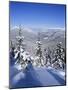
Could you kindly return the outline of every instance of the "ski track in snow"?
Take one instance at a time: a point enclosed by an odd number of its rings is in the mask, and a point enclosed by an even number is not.
[[[59,75],[56,73],[50,70],[47,70],[55,79],[56,80],[61,84],[59,85],[65,85],[65,83],[64,79],[61,78],[60,75]]]
[[[31,65],[32,66],[28,66],[28,68],[26,70],[22,71],[23,70],[18,70],[15,66],[11,66],[11,68],[10,72],[11,70],[10,75],[10,84],[12,88],[25,87],[29,87],[44,86],[48,86],[61,85],[65,85],[65,82],[64,77],[66,76],[62,77],[62,76],[59,72],[59,74],[56,73],[58,72],[53,69],[52,68],[48,69],[45,67],[39,68],[41,67],[38,68],[34,67]]]

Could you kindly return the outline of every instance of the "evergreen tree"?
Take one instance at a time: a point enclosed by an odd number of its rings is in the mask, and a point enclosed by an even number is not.
[[[38,62],[37,60],[38,64],[40,64],[42,67],[43,63],[43,58],[41,46],[42,44],[40,40],[40,33],[38,33],[38,39],[36,43],[37,43],[37,50],[36,48],[37,52],[36,50],[36,56],[40,57],[39,58]]]
[[[17,54],[16,52],[17,56],[16,59],[16,63],[21,64],[21,65],[23,68],[27,65],[25,65],[27,62],[27,60],[24,60],[23,57],[23,52],[25,51],[24,48],[25,50],[25,45],[23,41],[24,40],[24,36],[22,36],[21,25],[19,29],[19,34],[16,38],[17,42],[16,45],[17,43],[16,47],[17,45],[16,49],[17,47]]]
[[[65,61],[65,51],[63,47],[62,48],[62,43],[60,43],[62,42],[58,43],[54,53],[54,59],[53,63],[57,62],[57,63],[59,67],[64,69]]]
[[[50,66],[51,64],[51,53],[52,53],[49,47],[46,49],[44,49],[45,54],[46,64],[45,65],[49,64]]]

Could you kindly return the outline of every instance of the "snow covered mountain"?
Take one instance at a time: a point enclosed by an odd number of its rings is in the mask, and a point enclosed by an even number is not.
[[[65,30],[63,29],[47,29],[39,28],[41,29],[35,28],[26,28],[26,27],[22,29],[22,34],[24,37],[24,42],[26,43],[26,47],[27,51],[28,51],[32,54],[31,55],[35,54],[36,46],[37,46],[36,42],[38,37],[38,35],[37,35],[40,30],[40,38],[42,42],[42,49],[50,47],[51,49],[54,48],[55,48],[56,44],[60,42],[62,42],[62,46],[65,47]],[[10,28],[10,42],[12,40],[15,44],[16,42],[16,36],[17,36],[19,32],[19,28],[16,26],[17,27]]]

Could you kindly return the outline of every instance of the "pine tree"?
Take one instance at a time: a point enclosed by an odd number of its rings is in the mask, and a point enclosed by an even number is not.
[[[22,53],[23,53],[25,48],[24,47],[25,45],[23,41],[24,40],[24,36],[22,36],[21,25],[19,28],[19,35],[16,37],[17,43],[16,42],[17,50],[18,54],[16,63],[22,64],[20,65],[22,66],[27,63],[24,61]]]
[[[19,33],[17,37],[16,36],[17,43],[16,43],[18,47],[19,51],[21,46],[24,50],[24,42],[23,44],[24,36],[23,37],[22,32],[21,28],[22,29],[20,24],[19,29]]]
[[[52,53],[49,47],[46,49],[44,49],[46,62],[45,65],[47,65],[47,64],[51,65],[51,53]]]
[[[64,70],[65,58],[65,51],[63,47],[62,48],[62,43],[60,43],[62,42],[58,43],[54,53],[55,53],[54,56],[55,60],[54,58],[53,64],[54,63],[56,62],[59,67],[59,68],[63,68]]]
[[[38,33],[38,39],[36,43],[37,43],[37,50],[36,48],[37,52],[36,50],[36,56],[40,57],[39,58],[38,63],[39,64],[42,66],[43,65],[42,62],[43,58],[41,46],[42,44],[40,38],[40,33]]]

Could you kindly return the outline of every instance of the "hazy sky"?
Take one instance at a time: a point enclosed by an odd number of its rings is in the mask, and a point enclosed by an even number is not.
[[[41,28],[39,27],[52,28],[64,28],[65,26],[65,5],[57,5],[45,4],[31,3],[16,2],[10,2],[10,22],[11,26],[14,26],[22,24],[23,25],[29,27],[34,27]]]

